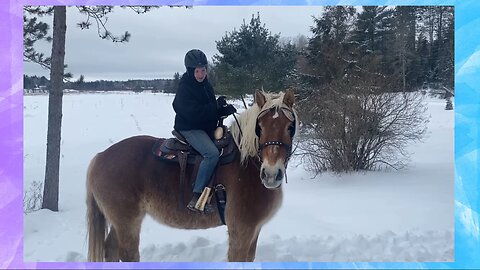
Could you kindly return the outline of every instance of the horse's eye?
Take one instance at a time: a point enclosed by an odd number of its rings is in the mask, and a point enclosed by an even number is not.
[[[293,137],[295,134],[295,124],[293,123],[288,126],[288,130],[290,137]]]
[[[257,125],[255,129],[256,134],[260,139],[261,134],[261,130],[260,125]]]

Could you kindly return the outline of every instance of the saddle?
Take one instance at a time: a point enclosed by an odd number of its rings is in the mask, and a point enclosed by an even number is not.
[[[197,163],[202,157],[186,140],[178,131],[174,130],[172,132],[173,138],[163,139],[158,139],[152,149],[153,154],[160,160],[179,163],[183,155],[186,155],[187,159],[187,164],[193,165]],[[234,160],[237,148],[230,131],[223,125],[224,135],[220,140],[214,140],[214,144],[215,144],[220,153],[220,157],[217,165],[224,165],[230,163]]]
[[[192,183],[196,175],[202,157],[187,141],[178,131],[174,130],[173,129],[172,134],[175,138],[162,139],[158,139],[152,148],[152,153],[161,161],[178,163],[180,167],[180,195],[178,199],[178,208],[180,209],[185,208],[185,191],[189,185],[187,185],[186,176],[186,167],[189,165],[194,165],[193,173],[189,182],[187,183]],[[223,165],[233,162],[238,152],[238,149],[229,130],[224,126],[222,126],[224,136],[220,139],[213,141],[220,153],[220,156],[217,167]],[[219,216],[223,224],[225,225],[225,216],[224,214],[226,202],[226,194],[225,187],[221,184],[216,184],[214,188],[214,193],[216,198]],[[208,186],[212,187],[215,183],[215,171]]]

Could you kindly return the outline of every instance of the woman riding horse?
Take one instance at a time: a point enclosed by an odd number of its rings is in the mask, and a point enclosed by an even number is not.
[[[198,172],[193,189],[193,196],[190,202],[188,203],[187,208],[193,211],[200,211],[195,206],[203,190],[208,184],[219,159],[219,152],[212,139],[214,130],[216,129],[219,117],[225,117],[236,112],[236,109],[230,104],[227,105],[224,96],[220,96],[216,102],[213,88],[207,78],[207,68],[208,64],[206,55],[201,51],[197,49],[193,49],[186,53],[184,62],[187,70],[183,75],[180,81],[173,103],[173,107],[176,113],[175,120],[174,129],[181,133],[187,141],[203,158],[200,163]],[[215,212],[213,207],[208,203],[203,210],[206,214]]]
[[[152,152],[152,147],[157,143],[166,140],[144,135],[127,138],[114,144],[94,157],[90,163],[87,174],[87,195],[88,261],[140,261],[139,245],[142,221],[147,214],[159,222],[170,227],[185,229],[203,229],[216,227],[224,225],[217,215],[197,215],[185,207],[177,208],[179,195],[193,196],[191,190],[183,188],[179,183],[181,173],[179,163],[161,161]],[[280,207],[282,199],[282,185],[288,161],[292,152],[292,143],[298,121],[294,109],[294,96],[292,91],[278,94],[269,94],[257,91],[255,95],[255,103],[238,116],[239,127],[235,124],[230,127],[232,134],[239,150],[233,162],[218,167],[216,181],[224,186],[226,191],[225,221],[228,228],[228,261],[254,261],[258,238],[263,225],[271,219]],[[188,180],[192,177],[193,169],[188,166],[185,173]]]

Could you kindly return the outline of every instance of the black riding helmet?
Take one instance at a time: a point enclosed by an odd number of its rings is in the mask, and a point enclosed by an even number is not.
[[[184,62],[187,69],[189,68],[193,68],[194,69],[198,67],[207,67],[208,62],[207,59],[206,55],[200,50],[196,49],[192,49],[186,53]]]

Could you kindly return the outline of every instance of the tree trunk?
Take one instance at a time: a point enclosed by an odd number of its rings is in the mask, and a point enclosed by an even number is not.
[[[64,61],[65,49],[66,23],[66,6],[55,6],[54,13],[53,39],[51,61],[51,70],[50,74],[51,88],[49,92],[49,102],[48,121],[47,142],[46,165],[42,208],[54,211],[58,211],[59,186],[60,143],[61,139],[62,102],[63,94]]]

